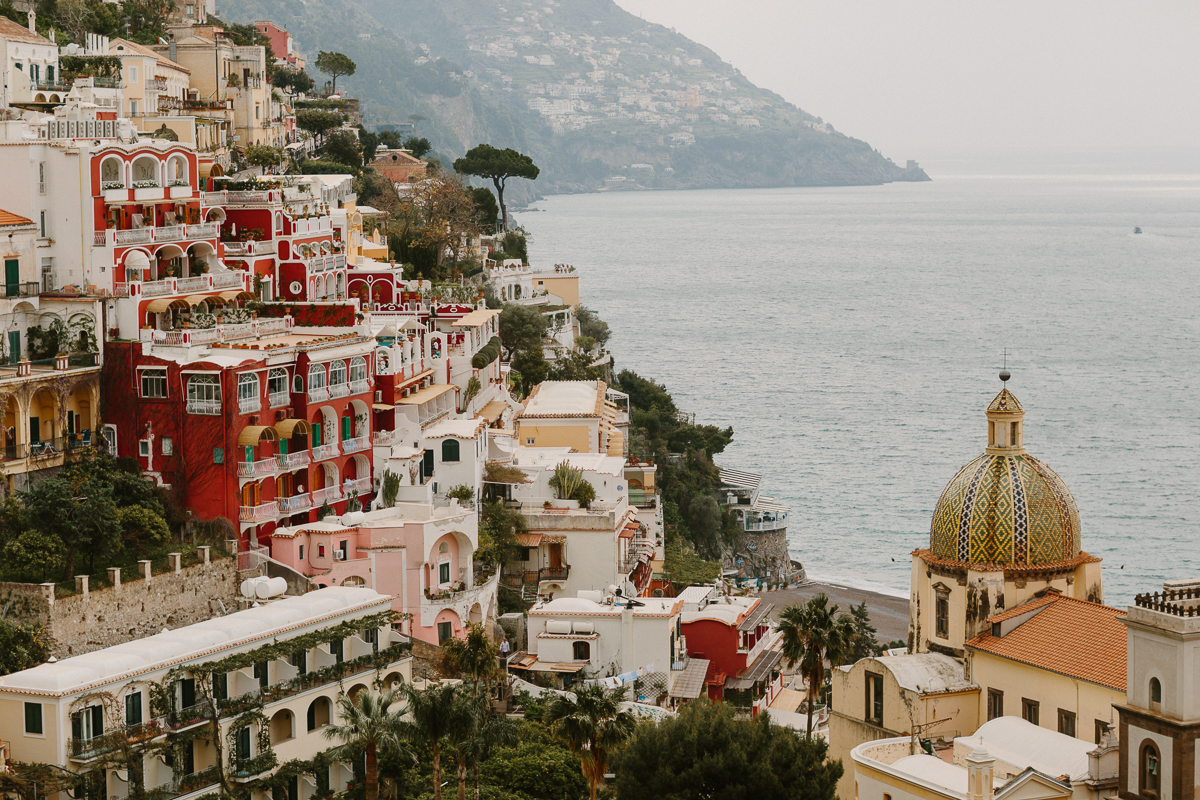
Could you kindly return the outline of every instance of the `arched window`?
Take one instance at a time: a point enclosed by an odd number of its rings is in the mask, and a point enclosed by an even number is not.
[[[275,233],[283,233],[283,216],[282,212],[276,212],[274,219]]]
[[[351,383],[360,382],[365,382],[367,379],[367,364],[363,357],[359,356],[353,358],[350,364],[349,375]]]
[[[268,391],[269,403],[271,407],[276,407],[285,405],[289,402],[288,391],[288,375],[286,369],[280,368],[273,368],[268,375]]]
[[[101,180],[103,188],[120,188],[125,186],[123,165],[120,159],[113,157],[105,160],[101,167]],[[120,187],[112,186],[110,184],[120,184]]]
[[[1161,682],[1156,678],[1151,678],[1149,684],[1149,694],[1151,703],[1161,703]]]
[[[575,641],[573,644],[573,659],[576,661],[590,661],[590,643],[586,641]]]
[[[443,439],[442,450],[442,462],[458,462],[460,459],[460,446],[458,440],[451,438]]]
[[[303,379],[301,375],[298,374],[293,377],[293,392],[298,393],[303,393],[304,389],[303,383]]]
[[[239,375],[238,386],[238,397],[239,413],[246,414],[257,412],[261,406],[258,374],[253,373]]]
[[[136,159],[132,164],[133,180],[136,188],[138,183],[145,184],[150,184],[156,187],[160,185],[159,174],[159,167],[160,163],[157,159],[150,156],[143,156]]]
[[[344,361],[338,360],[331,363],[329,375],[329,382],[330,386],[343,385],[347,383],[347,367]]]
[[[320,364],[311,364],[308,373],[309,390],[320,389],[324,388],[326,384],[326,375],[324,366]]]
[[[1160,777],[1161,763],[1159,753],[1155,744],[1147,740],[1141,748],[1140,767],[1140,793],[1144,795],[1158,796],[1160,788]]]
[[[221,387],[217,377],[213,375],[193,375],[188,378],[187,389],[187,412],[193,414],[219,415],[221,411]]]
[[[312,701],[307,712],[307,730],[311,732],[330,723],[330,706],[328,698],[324,697],[318,697]]]

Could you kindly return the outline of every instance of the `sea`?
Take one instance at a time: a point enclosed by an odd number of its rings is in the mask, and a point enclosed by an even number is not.
[[[1063,476],[1079,505],[1084,550],[1102,558],[1106,603],[1121,605],[1171,579],[1200,578],[1200,154],[1199,148],[1143,150],[945,150],[921,162],[933,181],[861,187],[619,192],[547,197],[514,216],[530,232],[530,259],[536,268],[574,265],[584,301],[612,327],[610,349],[617,365],[663,384],[697,422],[734,427],[734,442],[715,459],[720,465],[763,474],[762,492],[791,507],[788,547],[814,579],[906,597],[913,550],[927,546],[933,508],[950,477],[985,447],[985,407],[1002,385],[997,374],[1007,365],[1011,389],[1026,409],[1025,447]]]

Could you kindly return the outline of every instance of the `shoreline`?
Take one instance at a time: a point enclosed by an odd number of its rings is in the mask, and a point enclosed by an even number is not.
[[[772,620],[778,620],[780,612],[788,605],[805,602],[821,592],[839,607],[839,613],[847,613],[850,606],[865,602],[869,611],[871,623],[876,629],[876,638],[883,646],[893,641],[907,640],[909,603],[907,599],[871,591],[815,581],[809,581],[803,585],[763,592],[759,595],[765,602],[775,603],[770,616]]]

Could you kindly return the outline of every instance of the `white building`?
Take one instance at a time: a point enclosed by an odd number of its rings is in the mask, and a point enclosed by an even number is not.
[[[17,105],[44,109],[63,100],[70,87],[62,83],[59,71],[59,50],[54,42],[35,33],[35,12],[30,11],[28,28],[6,18],[0,16],[0,66],[3,70],[4,93],[1,108]]]

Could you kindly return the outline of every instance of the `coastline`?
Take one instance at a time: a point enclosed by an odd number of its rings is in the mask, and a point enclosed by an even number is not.
[[[833,602],[837,604],[841,613],[848,612],[850,606],[866,602],[870,614],[871,624],[877,629],[876,638],[882,644],[907,639],[909,606],[908,599],[864,590],[814,581],[799,586],[762,592],[760,596],[766,602],[775,603],[771,615],[772,620],[778,620],[780,612],[788,605],[805,602],[810,598],[822,592]]]

